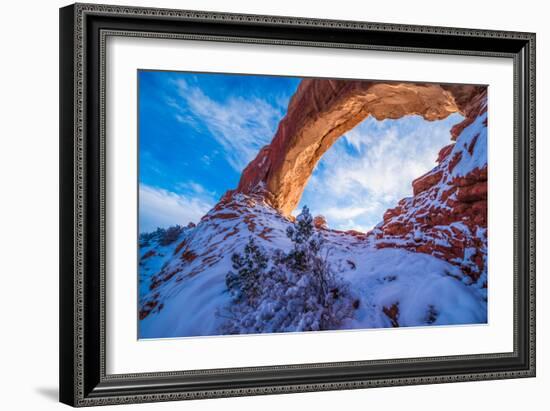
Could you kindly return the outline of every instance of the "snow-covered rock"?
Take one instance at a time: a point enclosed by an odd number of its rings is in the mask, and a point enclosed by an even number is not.
[[[219,334],[225,319],[218,314],[232,302],[226,283],[226,275],[231,269],[231,256],[236,252],[242,252],[250,236],[267,251],[290,250],[291,244],[285,232],[294,223],[283,216],[264,201],[261,195],[234,194],[219,204],[204,217],[196,227],[183,230],[175,243],[165,246],[160,245],[155,238],[142,248],[140,300],[141,319],[139,329],[141,338],[181,337]],[[471,285],[472,281],[457,265],[431,255],[408,250],[404,247],[380,248],[380,241],[369,235],[353,232],[343,232],[322,228],[317,230],[324,238],[331,267],[349,286],[357,300],[352,318],[343,325],[344,329],[477,323],[486,323],[486,296],[483,289]]]
[[[384,214],[383,221],[367,235],[374,240],[378,248],[401,248],[431,255],[457,266],[479,287],[485,289],[487,284],[487,125],[486,94],[475,100],[463,122],[452,129],[461,129],[455,143],[445,147],[440,151],[437,166],[426,174],[413,181],[414,197],[402,199],[395,208],[389,210]]]

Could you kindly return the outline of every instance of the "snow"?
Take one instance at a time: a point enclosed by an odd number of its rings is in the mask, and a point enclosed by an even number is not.
[[[486,323],[486,296],[483,289],[467,285],[467,277],[454,265],[429,255],[396,248],[378,249],[366,241],[345,233],[321,230],[329,251],[328,258],[333,269],[359,301],[359,306],[341,327],[345,329],[358,329],[392,327],[392,321],[384,311],[395,304],[400,312],[396,319],[400,327],[414,326]],[[140,338],[155,338],[218,335],[225,320],[220,313],[232,303],[225,281],[226,275],[231,269],[231,255],[236,251],[241,251],[251,235],[269,253],[279,248],[287,250],[291,247],[285,231],[293,223],[276,215],[276,211],[261,202],[250,206],[249,197],[238,195],[234,202],[241,204],[248,202],[246,210],[232,219],[207,219],[181,235],[177,242],[186,238],[193,249],[208,251],[213,243],[215,252],[195,259],[189,263],[173,256],[174,245],[157,248],[158,256],[150,259],[145,274],[164,266],[164,272],[177,268],[183,270],[157,288],[149,291],[143,284],[140,290],[142,303],[157,292],[164,307],[158,312],[154,311],[140,322]],[[275,296],[272,301],[264,301],[255,315],[260,319],[272,320],[280,297]],[[311,327],[315,319],[304,316],[294,328]],[[273,228],[268,241],[256,234],[262,232],[263,223]],[[217,257],[214,264],[205,266],[202,262],[212,256]],[[223,241],[224,237],[236,228],[239,232]],[[300,290],[289,288],[286,292],[290,296]],[[208,213],[213,216],[233,208]],[[246,221],[254,221],[255,227],[253,231]],[[141,249],[142,255],[152,247]]]
[[[487,111],[476,118],[476,120],[462,131],[457,140],[449,158],[451,158],[457,153],[462,153],[461,159],[454,168],[451,173],[451,177],[464,176],[469,172],[477,168],[482,169],[487,163],[487,128],[483,124],[487,119]],[[474,139],[476,139],[472,154],[468,150]]]
[[[182,239],[188,238],[189,244],[188,248],[195,251],[199,257],[190,262],[179,259],[183,249],[175,257],[173,251],[174,247],[168,250],[158,247],[165,258],[160,257],[154,261],[156,267],[165,267],[155,274],[181,270],[167,282],[149,291],[150,281],[142,281],[140,288],[140,305],[153,299],[154,294],[160,294],[158,300],[164,305],[159,312],[154,311],[140,322],[139,332],[140,338],[154,338],[209,335],[216,335],[223,319],[214,313],[231,301],[225,282],[225,276],[231,269],[231,254],[241,250],[251,234],[261,233],[264,226],[272,229],[265,238],[274,237],[270,241],[258,236],[257,241],[268,250],[289,247],[289,242],[285,234],[289,222],[281,218],[275,210],[259,204],[249,204],[253,199],[240,194],[235,196],[235,202],[247,210],[247,214],[240,214],[238,218],[230,219],[208,218],[220,214],[237,213],[233,210],[227,209],[219,211],[211,210],[196,227],[190,230]],[[247,215],[258,215],[253,221],[257,227],[254,233],[250,231],[251,225],[247,223]],[[142,268],[140,277],[147,279],[151,277],[152,269],[145,272]],[[226,237],[234,232],[232,236]]]
[[[355,262],[357,266],[356,271],[348,273],[344,278],[350,281],[352,289],[361,296],[362,304],[349,328],[375,328],[391,326],[390,318],[383,313],[383,307],[389,308],[395,303],[399,308],[398,322],[400,326],[417,326],[428,325],[428,316],[431,306],[438,313],[433,325],[445,325],[483,323],[487,322],[486,303],[476,289],[467,286],[459,279],[464,276],[458,268],[446,262],[426,254],[416,253],[401,249],[374,249],[369,252],[359,255]]]
[[[160,244],[162,234],[156,234],[153,238],[148,241],[140,238],[139,245],[139,271],[139,294],[142,295],[146,293],[150,285],[151,279],[152,276],[160,271],[163,265],[173,256],[176,246],[188,236],[189,230],[184,229],[175,241],[170,244],[164,246]],[[145,254],[153,252],[154,254],[149,257]]]

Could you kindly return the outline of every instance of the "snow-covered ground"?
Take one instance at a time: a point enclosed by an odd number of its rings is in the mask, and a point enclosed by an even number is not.
[[[159,244],[160,238],[153,238],[141,249],[141,256],[151,255],[140,262],[140,306],[142,311],[152,308],[140,321],[140,338],[151,338],[217,335],[225,319],[217,314],[232,302],[226,284],[226,275],[231,269],[231,254],[242,251],[250,236],[269,253],[277,249],[289,250],[292,245],[284,232],[292,222],[284,218],[260,199],[239,194],[225,204],[211,211],[196,227],[184,229],[172,243],[164,246]],[[349,287],[359,302],[351,318],[341,328],[352,329],[386,327],[485,323],[487,319],[485,294],[480,288],[469,285],[472,281],[456,266],[426,254],[399,249],[377,249],[369,238],[352,233],[320,230],[325,240],[331,267]]]
[[[351,283],[354,290],[364,303],[357,311],[355,317],[350,323],[350,328],[371,328],[392,326],[392,320],[383,310],[390,311],[392,306],[397,308],[396,319],[399,326],[441,325],[483,323],[487,321],[486,310],[486,302],[483,296],[476,288],[465,285],[462,280],[466,279],[458,268],[444,261],[426,254],[416,253],[401,249],[372,249],[357,255],[357,269],[346,273],[344,277]]]

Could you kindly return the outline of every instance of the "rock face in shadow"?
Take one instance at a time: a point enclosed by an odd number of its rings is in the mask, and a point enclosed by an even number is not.
[[[379,120],[400,118],[406,115],[419,115],[431,121],[445,118],[452,113],[459,112],[467,116],[468,107],[474,99],[482,94],[484,87],[465,85],[446,85],[316,79],[304,79],[289,103],[287,114],[280,123],[272,142],[261,150],[257,156],[244,170],[236,192],[247,194],[256,192],[260,186],[266,194],[266,200],[284,215],[289,215],[299,202],[304,188],[318,161],[338,138],[370,115]]]

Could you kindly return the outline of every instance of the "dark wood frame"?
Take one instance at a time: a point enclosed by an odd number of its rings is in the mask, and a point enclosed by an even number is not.
[[[60,9],[60,340],[60,401],[71,405],[80,406],[342,389],[525,377],[535,376],[535,33],[525,33],[341,21],[83,4],[76,4]],[[514,64],[514,222],[514,303],[514,352],[505,353],[398,360],[384,360],[229,369],[148,373],[129,375],[106,375],[105,370],[104,240],[105,229],[104,98],[105,38],[112,35],[211,40],[217,41],[366,49],[511,58]]]

